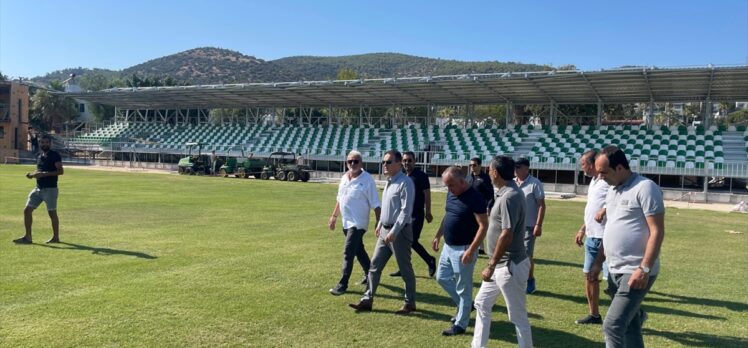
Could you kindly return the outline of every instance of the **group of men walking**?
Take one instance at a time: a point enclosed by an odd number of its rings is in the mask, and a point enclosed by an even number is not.
[[[447,192],[444,215],[431,244],[433,251],[441,251],[438,261],[430,255],[419,241],[424,222],[432,223],[430,187],[427,175],[415,167],[416,158],[413,153],[392,150],[385,153],[381,163],[386,182],[380,202],[373,177],[364,170],[361,154],[355,151],[349,153],[346,161],[348,170],[340,180],[336,204],[328,223],[332,231],[342,213],[343,234],[346,238],[341,278],[329,293],[341,296],[347,291],[355,257],[363,269],[366,289],[360,300],[348,306],[359,312],[372,311],[383,268],[394,254],[399,270],[391,275],[402,277],[405,284],[404,304],[394,314],[404,315],[416,311],[416,280],[411,261],[411,249],[415,250],[429,267],[429,277],[433,276],[455,304],[456,310],[450,325],[442,334],[448,336],[463,334],[469,326],[470,311],[477,310],[472,347],[486,347],[489,338],[492,309],[499,295],[504,297],[509,319],[515,326],[519,347],[532,347],[532,334],[526,307],[526,295],[536,290],[533,272],[534,239],[541,236],[546,207],[542,183],[529,173],[529,160],[496,155],[489,163],[487,173],[483,173],[480,158],[472,158],[468,174],[458,167],[449,167],[440,175]],[[664,232],[664,208],[661,190],[650,180],[631,172],[625,154],[613,145],[599,151],[587,151],[580,160],[583,171],[592,178],[584,222],[574,239],[577,244],[585,247],[585,290],[588,300],[589,314],[576,322],[580,324],[602,324],[608,347],[642,347],[641,326],[646,314],[640,309],[642,300],[654,281],[659,269],[658,255]],[[603,268],[610,269],[608,291],[613,299],[604,322],[598,308],[599,274]],[[376,247],[370,261],[363,242],[371,210],[375,212]],[[482,284],[473,301],[473,274],[480,251],[487,253],[488,262],[481,271]]]

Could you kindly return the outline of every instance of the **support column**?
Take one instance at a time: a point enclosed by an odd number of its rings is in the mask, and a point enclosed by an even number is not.
[[[707,128],[711,126],[712,120],[713,114],[712,116],[713,107],[712,103],[710,99],[707,99],[705,102],[704,113],[703,124],[706,130]]]
[[[645,121],[647,128],[651,130],[653,128],[654,124],[654,119],[655,105],[654,100],[650,100],[648,110],[647,117],[646,115]]]
[[[514,112],[514,105],[512,102],[508,102],[507,104],[506,102],[506,114],[505,121],[507,130],[508,129],[514,126],[513,114]]]
[[[597,111],[596,126],[599,127],[602,125],[603,111],[604,110],[602,101],[600,100],[598,100],[597,107]]]
[[[556,121],[557,115],[557,104],[553,101],[551,101],[550,106],[550,115],[549,126],[552,126],[556,124],[557,120]]]

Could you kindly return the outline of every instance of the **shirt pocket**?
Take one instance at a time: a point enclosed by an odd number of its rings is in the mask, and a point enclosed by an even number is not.
[[[366,197],[366,189],[365,185],[357,184],[355,184],[348,187],[348,194],[351,199],[365,199]]]

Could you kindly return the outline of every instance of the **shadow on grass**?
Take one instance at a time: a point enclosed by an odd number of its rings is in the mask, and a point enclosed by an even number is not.
[[[538,347],[604,347],[604,343],[602,333],[600,333],[600,340],[596,341],[567,332],[540,327],[532,327],[533,346]],[[517,345],[517,339],[514,324],[503,319],[502,321],[493,321],[491,327],[490,340],[498,340],[513,345]],[[489,340],[489,346],[493,344]],[[493,318],[497,318],[496,313]]]
[[[33,244],[40,246],[54,249],[67,250],[72,250],[91,251],[92,254],[105,256],[114,255],[118,255],[131,256],[144,259],[156,259],[157,257],[145,253],[132,251],[115,249],[98,247],[94,247],[83,245],[71,243],[63,242],[55,244]]]
[[[580,270],[584,266],[580,263],[576,263],[561,261],[554,260],[540,259],[536,258],[534,261],[536,265],[546,265],[555,266],[568,267],[579,268]]]
[[[645,297],[642,307],[646,312],[680,316],[716,320],[726,320],[726,318],[718,316],[696,313],[678,309],[653,306],[649,303],[656,301],[651,301],[650,297]],[[580,304],[586,305],[587,301],[585,297],[581,296],[576,296],[554,293],[546,291],[537,291],[533,294],[536,296],[553,298],[573,302]],[[611,301],[605,298],[600,298],[600,304],[608,307]]]
[[[449,307],[453,307],[456,313],[457,307],[446,293],[442,296],[428,293],[417,293],[416,303],[427,303],[433,305],[439,305]],[[448,321],[452,317],[452,313],[448,314],[426,311],[419,309],[418,312],[422,312],[418,316],[434,320],[443,321]],[[380,287],[384,287],[393,292],[398,293],[404,293],[404,289],[400,287],[384,284],[380,284]],[[497,303],[493,307],[492,311],[495,313],[507,313],[507,308]],[[377,294],[376,297],[379,297],[391,299],[403,299],[403,297],[383,294]],[[542,319],[544,318],[540,315],[532,313],[528,313],[528,316],[533,319]],[[475,290],[473,295],[477,294],[477,290]],[[498,301],[503,301],[499,299]]]
[[[660,331],[644,328],[642,331],[645,336],[659,336],[674,341],[683,346],[696,347],[719,347],[723,348],[728,347],[744,347],[748,346],[748,339],[744,338],[719,335],[711,335],[702,333],[688,332],[674,332]]]
[[[646,300],[653,302],[662,302],[699,305],[717,307],[729,309],[730,311],[743,312],[748,311],[748,304],[744,303],[730,301],[710,299],[708,298],[701,298],[685,296],[654,291],[649,291],[650,294],[661,296],[666,298],[651,297]]]

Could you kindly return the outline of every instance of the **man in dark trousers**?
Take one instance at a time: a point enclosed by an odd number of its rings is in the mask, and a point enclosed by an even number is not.
[[[487,173],[483,172],[481,158],[475,157],[470,160],[469,168],[469,172],[466,178],[467,183],[473,188],[480,193],[487,203],[487,214],[493,204],[494,196],[494,192],[491,180]],[[482,255],[485,254],[485,239],[478,250],[478,253]]]
[[[665,207],[661,188],[651,180],[639,174],[632,172],[625,154],[621,149],[615,146],[607,146],[600,151],[595,160],[595,167],[600,176],[609,186],[606,198],[606,213],[607,221],[605,226],[602,250],[598,255],[588,275],[590,281],[596,280],[601,270],[603,261],[607,260],[609,269],[608,286],[611,291],[612,299],[603,323],[606,347],[610,348],[627,347],[644,347],[642,332],[643,313],[641,309],[641,304],[658,276],[660,269],[659,256],[665,233],[664,217]]]
[[[424,225],[424,220],[430,224],[433,219],[431,212],[431,201],[430,184],[428,176],[422,171],[415,166],[415,154],[410,151],[403,152],[403,168],[406,174],[413,180],[415,187],[415,193],[414,206],[412,215],[413,219],[413,241],[412,248],[426,263],[429,269],[429,277],[433,277],[436,271],[436,259],[428,253],[428,251],[418,241]],[[391,276],[401,276],[400,271],[389,274]]]
[[[45,202],[51,221],[53,232],[53,237],[46,243],[59,243],[59,221],[57,211],[58,185],[57,187],[58,177],[64,173],[61,157],[58,152],[51,150],[51,137],[45,134],[40,140],[41,150],[37,155],[37,170],[32,173],[26,173],[26,177],[30,179],[33,178],[37,181],[36,186],[30,193],[24,211],[25,236],[12,241],[19,244],[32,244],[32,233],[33,211],[43,202]]]
[[[416,281],[411,262],[411,245],[413,240],[412,225],[412,213],[415,191],[413,181],[402,172],[402,154],[394,149],[385,153],[382,162],[383,174],[388,177],[382,195],[380,220],[375,229],[377,240],[369,271],[368,287],[358,304],[349,304],[356,312],[371,311],[374,297],[379,284],[382,270],[392,255],[394,255],[405,284],[405,303],[401,309],[396,311],[395,314],[404,315],[416,311]]]

